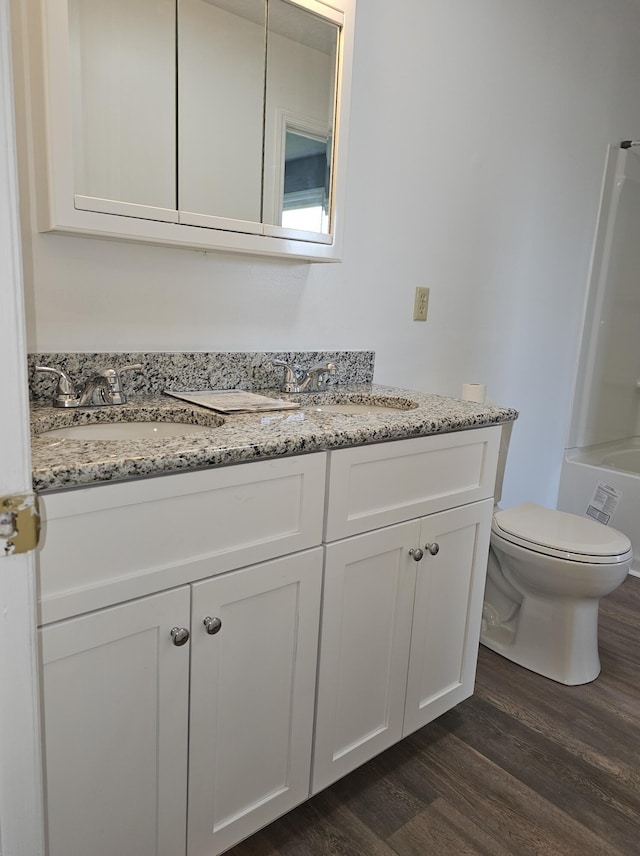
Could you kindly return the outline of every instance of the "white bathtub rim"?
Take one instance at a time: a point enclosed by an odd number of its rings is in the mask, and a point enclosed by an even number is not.
[[[621,452],[640,451],[640,436],[635,436],[590,446],[569,448],[565,450],[565,457],[567,461],[600,468],[610,469],[615,472],[625,472],[632,476],[640,477],[640,474],[634,471],[629,471],[606,464],[603,460],[609,455]]]
[[[640,578],[640,523],[636,509],[640,507],[640,474],[612,467],[602,463],[602,457],[617,451],[640,450],[640,438],[638,436],[587,447],[566,448],[562,464],[557,507],[561,510],[584,516],[598,482],[610,484],[619,493],[621,498],[609,525],[626,534],[631,540],[634,552],[633,564],[630,573]]]

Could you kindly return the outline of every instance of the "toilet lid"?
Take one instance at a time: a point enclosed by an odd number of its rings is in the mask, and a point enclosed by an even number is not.
[[[545,508],[533,503],[525,503],[511,509],[497,511],[494,516],[492,529],[503,538],[541,552],[577,561],[597,563],[625,561],[631,554],[631,541],[623,533],[599,523],[565,512]]]

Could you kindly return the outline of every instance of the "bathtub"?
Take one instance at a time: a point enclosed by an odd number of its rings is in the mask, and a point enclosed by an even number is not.
[[[602,456],[602,465],[608,467],[635,475],[640,475],[640,444],[632,447],[625,447],[616,451],[608,452]]]
[[[627,439],[581,448],[566,449],[563,461],[558,502],[559,509],[580,515],[592,517],[625,533],[632,542],[634,556],[631,573],[640,577],[640,437],[632,437]]]

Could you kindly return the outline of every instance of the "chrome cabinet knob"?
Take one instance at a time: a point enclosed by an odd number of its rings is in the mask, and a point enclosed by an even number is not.
[[[170,632],[174,645],[181,646],[185,644],[189,639],[190,634],[188,629],[177,627],[173,627]]]
[[[423,550],[419,548],[410,548],[409,551],[409,555],[417,562],[421,561],[423,557]]]
[[[425,543],[425,548],[433,557],[439,553],[439,545],[436,541],[432,543]]]
[[[218,633],[221,629],[222,623],[220,618],[207,616],[203,620],[203,624],[206,628],[206,632],[210,635],[214,635]]]

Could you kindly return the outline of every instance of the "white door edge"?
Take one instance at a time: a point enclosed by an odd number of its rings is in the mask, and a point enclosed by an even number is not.
[[[44,836],[35,607],[35,558],[33,552],[0,558],[0,856],[44,856]],[[26,357],[15,143],[9,16],[9,0],[0,0],[0,354],[3,417],[0,422],[0,496],[28,493],[31,489]]]

